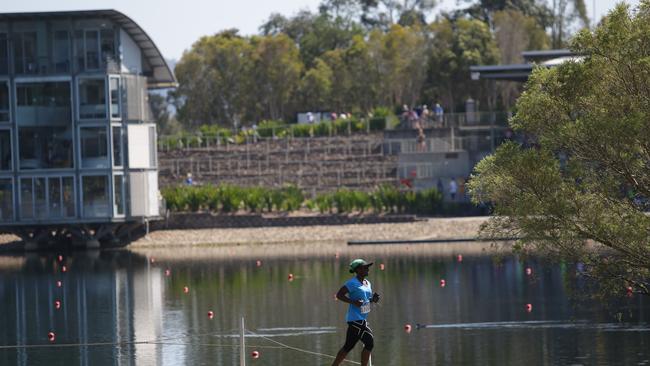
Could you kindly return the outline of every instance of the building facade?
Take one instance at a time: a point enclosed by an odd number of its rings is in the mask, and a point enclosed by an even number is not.
[[[128,17],[114,10],[93,11],[0,14],[0,230],[15,233],[31,244],[52,243],[63,238],[90,243],[115,241],[137,225],[159,216],[159,204],[155,125],[152,120],[147,97],[149,89],[174,87],[175,79],[166,62],[148,35]]]

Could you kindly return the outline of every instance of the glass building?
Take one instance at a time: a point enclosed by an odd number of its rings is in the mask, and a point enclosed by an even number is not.
[[[156,129],[148,104],[148,90],[174,87],[176,82],[172,72],[150,37],[132,20],[122,13],[112,10],[0,14],[0,231],[15,233],[22,238],[30,248],[65,243],[77,243],[88,246],[124,242],[145,223],[159,216],[159,204],[156,145]]]

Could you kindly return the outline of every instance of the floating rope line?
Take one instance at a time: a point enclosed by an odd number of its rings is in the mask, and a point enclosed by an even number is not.
[[[272,339],[263,335],[247,330],[247,332],[269,341],[278,345],[284,348],[304,353],[332,359],[334,359],[337,357],[330,355],[321,353],[295,347],[288,345]],[[344,362],[361,365],[361,363],[359,362],[348,360],[344,360]]]
[[[90,347],[113,346],[138,345],[168,345],[201,346],[227,348],[239,348],[239,344],[230,344],[232,345],[223,344],[190,342],[178,342],[156,341],[125,341],[121,342],[102,342],[80,343],[69,343],[57,344],[59,343],[45,344],[17,345],[4,345],[0,346],[0,349],[15,349],[38,348],[70,347]],[[245,348],[268,349],[282,349],[285,347],[277,346],[257,346],[252,345]]]

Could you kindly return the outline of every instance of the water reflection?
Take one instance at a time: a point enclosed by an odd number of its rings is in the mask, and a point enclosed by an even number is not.
[[[348,277],[347,262],[360,254],[359,249],[339,248],[339,259],[332,250],[320,248],[316,256],[308,249],[273,256],[245,249],[236,256],[223,248],[144,252],[114,251],[66,256],[61,263],[56,256],[0,257],[0,290],[2,310],[0,317],[0,365],[239,365],[238,330],[240,316],[245,315],[247,328],[254,332],[247,339],[247,354],[256,349],[262,357],[246,360],[253,365],[329,365],[331,360],[295,350],[282,349],[276,342],[316,353],[334,355],[343,342],[345,306],[334,300],[334,293]],[[524,263],[509,255],[497,264],[490,255],[459,244],[441,252],[439,247],[419,247],[408,252],[401,248],[363,248],[363,255],[377,263],[369,275],[375,289],[383,293],[383,300],[369,315],[376,339],[374,358],[376,365],[465,365],[626,364],[647,362],[650,330],[647,324],[648,306],[640,296],[627,300],[626,323],[619,323],[609,312],[590,302],[577,305],[569,300],[564,284],[568,274],[576,271],[571,265],[556,265],[534,260]],[[56,341],[51,345],[46,334],[56,332]],[[408,322],[415,329],[409,334],[402,329]],[[351,353],[358,361],[360,346]],[[526,312],[526,304],[532,304],[532,312]],[[208,318],[208,311],[214,311],[214,319]],[[462,262],[457,261],[457,253],[463,254]],[[526,267],[533,269],[529,277]]]

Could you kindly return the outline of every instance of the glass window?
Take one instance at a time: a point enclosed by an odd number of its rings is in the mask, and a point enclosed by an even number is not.
[[[99,49],[100,45],[99,36],[99,32],[95,30],[89,30],[85,32],[84,36],[84,40],[85,62],[86,60],[85,69],[88,70],[95,70],[99,69],[100,65],[100,54]]]
[[[123,151],[122,153],[123,147],[122,128],[114,126],[112,127],[113,157],[113,162],[114,166],[119,167],[123,166]]]
[[[150,167],[156,167],[157,157],[157,147],[156,136],[155,127],[151,126],[153,127],[149,127],[149,149]]]
[[[36,60],[36,32],[19,32],[13,34],[14,38],[13,42],[14,48],[14,66],[16,74],[36,74],[38,71]]]
[[[71,126],[72,122],[71,109],[70,82],[38,82],[36,83],[18,83],[16,87],[17,108],[16,113],[16,120],[19,125],[30,126],[41,126],[62,125]]]
[[[91,79],[83,78],[79,80],[79,119],[106,119],[106,106],[105,79]]]
[[[106,176],[82,176],[83,198],[83,217],[108,217],[110,214],[109,210],[108,177]]]
[[[115,48],[115,42],[114,31],[111,29],[102,29],[101,32],[101,59],[109,69],[113,70],[117,70],[116,55]]]
[[[109,83],[110,89],[110,103],[111,119],[121,119],[120,100],[120,79],[112,76],[109,80],[110,84]]]
[[[63,184],[62,197],[62,202],[64,210],[65,217],[74,217],[75,215],[74,185],[73,177],[65,177],[61,179]]]
[[[53,53],[54,72],[58,73],[66,73],[70,71],[70,46],[69,33],[64,30],[58,30],[54,32]]]
[[[13,187],[11,179],[3,178],[0,181],[0,222],[4,222],[13,221]]]
[[[19,129],[19,166],[21,170],[38,169],[50,169],[73,168],[73,152],[70,128],[47,127],[25,128],[23,127]]]
[[[11,150],[11,141],[10,130],[0,130],[0,170],[4,171],[11,170],[12,165]]]
[[[108,159],[107,136],[107,132],[105,127],[84,127],[80,129],[81,151],[82,168],[106,168],[109,166]]]
[[[49,204],[49,216],[52,218],[62,218],[63,216],[62,198],[61,191],[61,178],[55,177],[50,177],[48,180]]]
[[[8,61],[9,57],[8,48],[8,37],[7,33],[0,33],[0,75],[7,75],[9,70],[8,69]]]
[[[36,218],[47,218],[46,190],[47,188],[45,178],[34,178],[34,213]]]
[[[9,122],[10,120],[9,109],[10,111],[9,105],[10,101],[9,94],[9,87],[7,82],[0,82],[0,122]]]
[[[123,175],[114,175],[114,210],[115,214],[120,216],[124,215],[124,179]]]
[[[20,181],[20,214],[22,219],[29,219],[33,218],[34,209],[33,208],[33,183],[32,178],[22,178]]]

